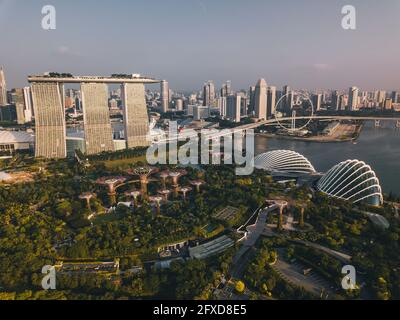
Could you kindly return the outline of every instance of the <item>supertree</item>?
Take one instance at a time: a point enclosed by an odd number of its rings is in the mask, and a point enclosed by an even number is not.
[[[200,180],[193,180],[195,181],[191,181],[190,184],[196,188],[196,192],[199,193],[200,193],[201,190],[200,189],[201,186],[205,184],[205,182]]]
[[[125,192],[125,195],[129,197],[133,198],[133,204],[135,208],[138,206],[137,198],[141,195],[141,191],[137,190],[133,190]]]
[[[163,190],[159,190],[158,193],[159,194],[162,196],[165,202],[168,202],[168,197],[171,192],[170,190],[166,189],[161,189]]]
[[[152,167],[146,166],[144,167],[139,167],[131,169],[132,174],[136,175],[140,178],[139,179],[141,186],[141,192],[143,197],[146,198],[147,196],[147,186],[149,182],[149,177],[153,174],[159,171],[157,170],[159,169]]]
[[[178,190],[182,193],[183,196],[183,199],[186,200],[186,194],[191,191],[192,191],[192,188],[188,187],[183,187]]]
[[[117,186],[123,183],[127,180],[126,177],[119,176],[117,177],[103,177],[98,179],[97,182],[98,184],[109,187],[108,188],[108,195],[110,200],[110,204],[112,204],[112,205],[116,203],[116,192],[115,190]]]
[[[162,187],[164,189],[166,189],[166,181],[169,176],[169,171],[162,171],[159,175],[160,179],[161,177]]]
[[[281,200],[278,200],[274,202],[276,203],[274,204],[278,205],[279,209],[278,223],[277,226],[278,229],[281,230],[283,229],[283,225],[284,219],[283,212],[284,208],[289,204],[285,201]]]
[[[161,196],[150,196],[149,199],[149,201],[156,205],[157,211],[157,215],[160,215],[160,204],[163,199]]]
[[[179,178],[187,174],[188,173],[184,170],[176,170],[178,171],[170,172],[169,171],[169,175],[172,179],[172,185],[174,193],[174,197],[176,197],[178,196],[179,184]]]
[[[82,193],[79,197],[79,199],[84,200],[86,201],[86,205],[89,211],[93,211],[91,209],[90,201],[94,196],[95,198],[95,194],[90,192],[84,192],[86,193]]]

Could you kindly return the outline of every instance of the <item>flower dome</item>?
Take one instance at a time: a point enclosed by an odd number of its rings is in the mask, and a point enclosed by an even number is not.
[[[359,160],[347,160],[336,165],[332,168],[321,178],[317,184],[317,189],[322,192],[330,196],[357,203],[361,202],[372,205],[380,205],[383,201],[382,190],[378,179],[375,173],[370,166]]]

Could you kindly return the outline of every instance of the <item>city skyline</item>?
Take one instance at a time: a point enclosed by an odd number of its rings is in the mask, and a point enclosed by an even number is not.
[[[112,4],[89,1],[82,3],[53,1],[57,14],[57,30],[41,30],[41,7],[46,4],[43,0],[28,4],[20,1],[0,1],[0,25],[5,32],[2,36],[5,46],[0,53],[0,64],[4,66],[9,88],[27,86],[27,74],[35,74],[47,71],[69,71],[74,74],[109,74],[115,70],[122,72],[149,74],[168,81],[172,89],[187,91],[199,90],[206,79],[213,79],[217,88],[229,78],[235,89],[246,88],[261,77],[278,88],[288,83],[293,88],[347,90],[351,85],[368,90],[378,89],[395,90],[400,82],[400,67],[397,62],[400,48],[393,40],[400,25],[397,16],[400,11],[400,4],[395,1],[386,1],[384,5],[370,1],[353,1],[357,14],[357,30],[344,30],[341,25],[343,1],[332,1],[328,4],[321,4],[316,1],[310,0],[301,4],[285,1],[278,3],[267,1],[255,1],[250,4],[221,1],[215,4],[209,1],[189,2],[176,1],[166,4],[158,1],[136,2],[118,1],[118,11],[113,10]],[[286,19],[282,25],[279,12],[284,12]],[[96,7],[96,19],[89,13]],[[167,5],[170,15],[163,15]],[[388,44],[387,50],[383,50],[384,43]],[[113,41],[113,39],[128,39],[124,41]],[[246,21],[237,25],[234,21]],[[73,14],[73,23],[69,20]]]

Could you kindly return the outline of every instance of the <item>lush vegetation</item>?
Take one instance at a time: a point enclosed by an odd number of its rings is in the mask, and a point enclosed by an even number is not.
[[[106,188],[95,183],[99,177],[113,175],[126,175],[126,165],[117,165],[107,170],[103,162],[137,157],[144,153],[142,149],[111,154],[103,154],[89,159],[89,167],[85,161],[34,161],[24,157],[4,161],[3,167],[30,170],[35,176],[35,182],[0,186],[0,299],[115,299],[160,297],[187,299],[212,297],[212,290],[217,286],[222,274],[227,275],[235,247],[218,257],[202,261],[174,261],[169,269],[158,269],[154,267],[158,247],[184,239],[203,241],[206,237],[204,226],[217,226],[215,236],[226,227],[225,232],[231,232],[230,227],[239,225],[268,198],[286,198],[293,207],[306,204],[305,220],[311,227],[310,231],[291,233],[292,238],[310,241],[353,255],[353,263],[361,275],[374,299],[400,299],[399,252],[400,227],[398,218],[390,205],[378,209],[359,207],[360,210],[369,210],[383,215],[390,223],[390,228],[386,230],[377,227],[348,203],[330,199],[321,194],[312,194],[308,188],[276,183],[264,171],[258,171],[247,177],[238,177],[233,166],[203,166],[199,168],[186,168],[188,174],[180,179],[181,185],[188,185],[191,180],[203,179],[204,183],[199,194],[194,190],[188,194],[186,201],[172,197],[170,202],[162,206],[160,215],[155,214],[155,208],[145,200],[140,207],[135,209],[119,206],[112,215],[100,215],[110,206]],[[307,293],[285,282],[270,266],[277,258],[277,248],[283,247],[295,258],[310,266],[326,279],[334,283],[340,278],[338,262],[321,253],[295,245],[270,243],[263,242],[253,261],[249,265],[243,280],[246,288],[263,296],[282,299],[314,298]],[[80,259],[93,260],[112,259],[117,257],[121,260],[121,274],[107,277],[97,274],[60,275],[57,279],[58,290],[47,292],[41,290],[41,268],[47,264],[53,265],[60,260],[73,260]],[[228,205],[239,208],[241,212],[235,220],[226,223],[213,219],[215,212]],[[90,200],[91,211],[79,196],[87,191],[97,195]],[[134,185],[127,185],[118,190],[117,201],[127,201],[128,197],[123,193]],[[161,186],[161,181],[152,181],[148,186],[150,194],[155,194]],[[133,267],[141,267],[142,271],[138,273],[130,271]],[[92,212],[99,213],[97,217],[87,220]],[[294,216],[298,219],[298,210],[293,209]],[[160,170],[168,168],[161,165]]]

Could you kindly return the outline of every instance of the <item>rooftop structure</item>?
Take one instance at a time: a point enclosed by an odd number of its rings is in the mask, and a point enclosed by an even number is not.
[[[158,83],[161,81],[154,78],[138,75],[138,74],[114,76],[107,77],[107,76],[61,76],[53,76],[44,74],[46,75],[28,75],[28,82],[45,82],[68,83],[113,83],[117,84],[122,83]]]
[[[33,134],[30,134],[24,131],[14,131],[0,130],[0,152],[9,152],[19,150],[28,150],[33,148],[34,142],[34,138]]]
[[[189,248],[189,253],[191,258],[202,259],[204,259],[210,256],[220,253],[233,246],[234,245],[234,241],[230,238],[229,237],[224,235],[225,236],[220,237],[208,242],[198,246]]]

